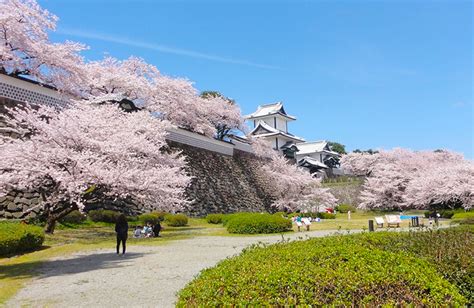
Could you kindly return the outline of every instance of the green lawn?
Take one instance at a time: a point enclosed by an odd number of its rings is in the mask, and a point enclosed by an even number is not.
[[[390,214],[399,215],[398,212],[391,213],[370,211],[368,212],[358,211],[351,214],[351,218],[349,221],[347,213],[340,213],[336,214],[336,219],[326,219],[319,222],[312,222],[310,230],[345,230],[364,229],[368,229],[368,220],[374,220],[374,217],[379,216],[385,217],[383,215]],[[423,216],[424,211],[410,211],[403,214],[406,215],[414,215]],[[400,227],[408,228],[410,220],[402,220]],[[448,220],[441,220],[440,223],[441,226],[449,225],[450,221]],[[424,219],[424,224],[428,226],[428,219]],[[292,230],[297,231],[296,225],[294,225]],[[376,227],[375,220],[373,225]],[[419,221],[422,223],[423,219]],[[386,228],[385,224],[384,226],[385,230]]]
[[[30,279],[35,276],[37,268],[44,261],[56,257],[71,254],[80,251],[99,249],[107,249],[114,250],[115,242],[114,224],[88,222],[78,225],[58,225],[54,235],[47,235],[43,249],[11,258],[0,258],[0,305],[11,297]],[[222,225],[208,224],[205,219],[197,218],[190,218],[187,227],[169,227],[164,224],[164,230],[160,233],[162,237],[158,238],[135,239],[130,237],[127,245],[161,245],[170,241],[184,239],[199,236],[250,236],[248,235],[229,234]],[[343,230],[362,229],[368,227],[368,220],[384,214],[369,212],[356,212],[351,215],[351,220],[347,220],[347,214],[337,214],[336,219],[330,219],[312,223],[311,230]],[[423,212],[410,212],[404,214],[414,214],[421,215]],[[408,221],[404,221],[401,227],[408,227]],[[449,220],[441,222],[449,225]],[[296,225],[293,231],[297,231]]]

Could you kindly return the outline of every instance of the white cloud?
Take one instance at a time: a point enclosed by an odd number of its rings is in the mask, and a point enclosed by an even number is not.
[[[107,34],[71,29],[60,29],[55,33],[83,38],[98,40],[130,46],[134,47],[147,49],[165,53],[179,55],[212,61],[226,63],[248,66],[265,69],[279,69],[279,67],[275,66],[257,63],[246,60],[213,55],[185,49],[178,48],[152,43],[132,39],[125,37],[115,36]]]

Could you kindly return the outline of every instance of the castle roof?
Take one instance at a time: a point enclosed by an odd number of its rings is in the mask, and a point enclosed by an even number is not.
[[[259,121],[255,127],[250,133],[252,135],[256,137],[264,137],[280,135],[298,142],[304,142],[304,139],[296,136],[292,134],[281,131],[275,128],[274,128],[263,121]]]
[[[299,150],[298,154],[301,155],[320,152],[336,156],[340,156],[339,155],[338,153],[331,150],[328,144],[328,142],[323,140],[323,141],[308,142],[296,144]]]
[[[258,106],[257,111],[249,115],[245,116],[245,118],[249,120],[274,115],[279,115],[284,117],[290,120],[296,120],[296,117],[287,114],[285,110],[284,109],[282,102],[277,102],[275,103],[263,105]]]

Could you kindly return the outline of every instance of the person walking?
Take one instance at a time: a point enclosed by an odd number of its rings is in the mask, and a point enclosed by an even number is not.
[[[116,251],[118,255],[119,253],[120,243],[122,243],[122,254],[125,254],[126,248],[126,242],[128,235],[128,229],[129,227],[126,218],[124,214],[120,214],[117,219],[115,226],[115,230],[117,237],[117,242]]]

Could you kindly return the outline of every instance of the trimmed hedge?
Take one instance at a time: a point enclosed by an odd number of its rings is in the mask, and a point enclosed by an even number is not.
[[[336,215],[331,213],[322,212],[318,212],[320,213],[317,213],[317,217],[321,219],[335,219],[336,217]]]
[[[454,222],[458,222],[461,224],[474,224],[474,211],[470,211],[468,212],[463,212],[454,214],[452,218]]]
[[[440,210],[436,212],[440,214],[440,218],[450,219],[457,213],[459,213],[463,211],[458,209],[456,210]],[[437,215],[435,213],[435,211],[425,211],[424,214],[425,218],[434,217]]]
[[[90,210],[87,215],[90,219],[95,222],[115,223],[118,217],[121,213],[115,211],[109,210]]]
[[[349,210],[352,213],[356,212],[357,209],[354,206],[346,204],[340,204],[334,209],[340,213],[347,213]]]
[[[165,221],[168,226],[176,227],[185,226],[188,224],[188,218],[186,215],[182,214],[167,214],[165,217]]]
[[[42,245],[45,238],[44,232],[41,227],[29,225],[21,223],[11,222],[0,222],[0,255],[3,256],[15,254],[23,252],[32,251],[40,248]]]
[[[86,215],[77,210],[73,211],[59,220],[60,223],[65,224],[78,224],[82,223],[87,219]]]
[[[222,223],[222,219],[224,215],[225,214],[221,214],[217,213],[218,214],[208,214],[206,217],[206,219],[207,223],[212,224],[218,224]]]
[[[288,243],[281,243],[269,246],[255,246],[246,250],[239,256],[222,261],[215,267],[205,270],[179,293],[178,307],[225,306],[409,306],[461,306],[467,304],[472,290],[472,283],[474,259],[472,247],[474,238],[472,228],[432,232],[398,233],[387,232],[369,233],[346,236],[341,235]]]
[[[152,213],[145,213],[147,214],[142,214],[138,216],[138,221],[142,224],[144,225],[148,223],[156,224],[159,221],[161,221],[159,217],[159,216],[156,215]]]
[[[266,213],[262,214],[258,213],[236,213],[238,214],[225,215],[228,216],[224,218],[225,224],[229,233],[247,234],[270,233],[275,233],[289,231],[292,227],[291,220],[277,215],[273,215]]]

